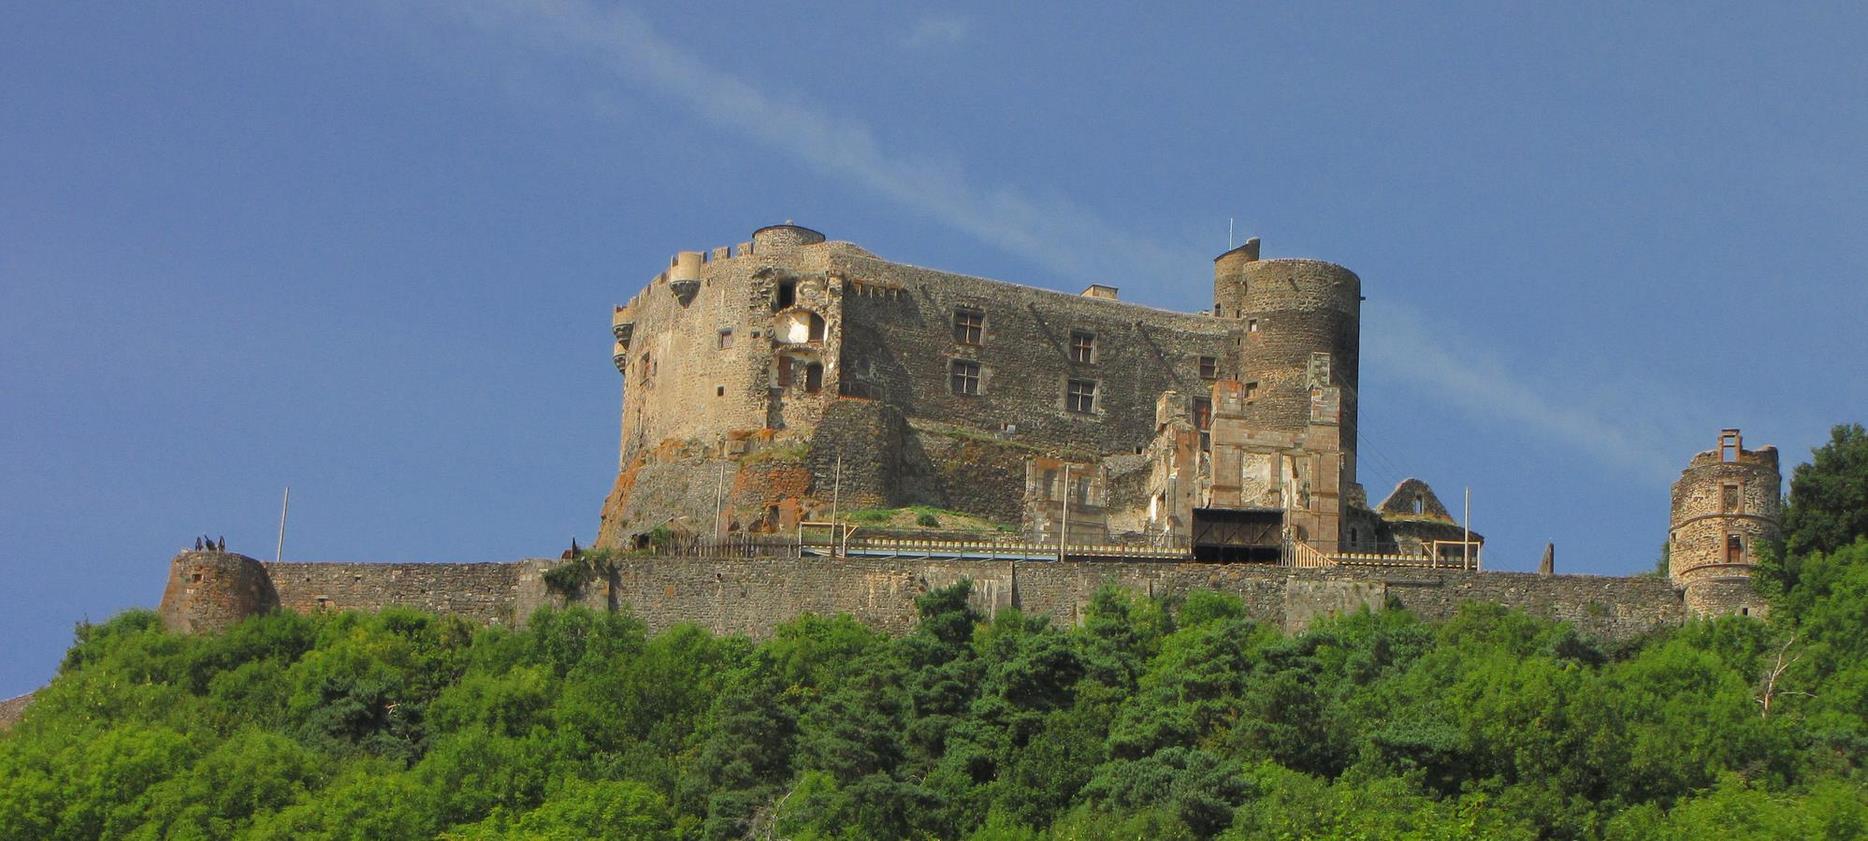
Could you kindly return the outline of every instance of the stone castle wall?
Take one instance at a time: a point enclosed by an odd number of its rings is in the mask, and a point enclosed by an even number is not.
[[[853,256],[836,256],[831,262],[844,276],[902,290],[900,295],[845,295],[842,357],[846,377],[863,385],[858,388],[907,415],[997,433],[1032,446],[1102,453],[1131,451],[1146,444],[1156,430],[1156,400],[1163,390],[1197,395],[1208,391],[1209,382],[1201,377],[1200,357],[1212,357],[1222,378],[1237,372],[1237,341],[1234,323],[1204,315],[1178,313]],[[1074,378],[1096,383],[1092,413],[1069,412],[1065,404],[1066,382]],[[950,383],[952,363],[958,359],[980,365],[979,394],[955,394]],[[957,342],[953,325],[956,312],[965,307],[984,316],[980,342]],[[1070,352],[1073,332],[1092,336],[1090,362],[1073,361]]]
[[[393,606],[416,608],[437,613],[461,615],[485,623],[511,624],[519,615],[521,573],[527,568],[524,563],[362,563],[270,562],[261,564],[270,576],[279,606],[293,611],[344,610],[376,611]]]
[[[657,630],[691,622],[717,633],[762,636],[801,613],[848,614],[868,625],[891,632],[903,632],[916,622],[915,598],[929,590],[971,579],[975,606],[989,616],[1012,607],[1065,624],[1079,623],[1098,588],[1110,584],[1146,596],[1172,597],[1205,587],[1241,597],[1251,618],[1296,632],[1318,617],[1362,608],[1403,607],[1429,620],[1446,620],[1465,602],[1486,602],[1520,608],[1534,615],[1569,622],[1589,636],[1623,640],[1683,622],[1688,614],[1680,593],[1663,579],[1460,572],[1456,570],[1292,569],[1244,564],[783,559],[715,560],[632,558],[621,561],[614,575],[587,584],[574,602],[600,610],[626,609]],[[565,598],[548,590],[542,577],[557,561],[472,564],[259,563],[240,556],[228,556],[266,569],[278,594],[278,605],[291,611],[374,610],[397,606],[456,614],[492,624],[520,621],[542,606],[567,604]],[[162,613],[166,620],[204,594],[165,596]],[[214,631],[240,617],[224,617],[218,626],[196,622],[181,630]]]

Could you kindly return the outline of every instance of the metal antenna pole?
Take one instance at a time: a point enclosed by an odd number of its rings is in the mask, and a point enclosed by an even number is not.
[[[723,463],[720,468],[716,483],[716,509],[714,521],[716,542],[722,539],[722,497],[725,468]]]
[[[283,545],[285,537],[287,515],[289,508],[289,486],[285,487],[282,505],[275,556],[275,563],[282,560]]]
[[[1067,560],[1067,544],[1069,521],[1070,493],[1070,466],[1067,462],[1063,468],[1062,513],[1059,543],[1059,561]]]
[[[1463,529],[1464,533],[1462,547],[1462,567],[1469,567],[1471,562],[1470,521],[1470,487],[1466,486],[1464,495]]]

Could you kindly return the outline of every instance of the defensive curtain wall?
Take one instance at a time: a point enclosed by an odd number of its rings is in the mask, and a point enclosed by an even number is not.
[[[1251,618],[1296,632],[1318,617],[1362,609],[1405,608],[1429,620],[1444,620],[1466,602],[1495,603],[1573,624],[1581,633],[1622,640],[1683,622],[1688,612],[1683,594],[1666,579],[1484,572],[1438,569],[1297,569],[1248,564],[793,558],[725,560],[678,558],[624,558],[569,597],[547,585],[545,574],[561,560],[474,564],[263,563],[232,553],[185,552],[174,558],[160,612],[166,624],[179,630],[215,631],[250,614],[271,610],[376,610],[397,606],[457,614],[487,623],[512,624],[541,607],[577,604],[601,610],[627,610],[657,630],[689,622],[723,634],[766,635],[778,624],[802,614],[847,614],[868,625],[895,633],[916,622],[915,598],[930,590],[969,579],[974,606],[989,616],[1012,607],[1063,624],[1079,623],[1098,588],[1112,585],[1138,595],[1172,597],[1204,588],[1239,596]]]

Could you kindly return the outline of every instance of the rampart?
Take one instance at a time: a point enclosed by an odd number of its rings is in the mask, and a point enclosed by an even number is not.
[[[1296,632],[1320,617],[1362,608],[1404,607],[1429,620],[1445,620],[1467,601],[1500,604],[1569,623],[1588,636],[1622,640],[1681,623],[1688,616],[1681,594],[1666,579],[1541,575],[1450,570],[1359,568],[1297,569],[1251,564],[844,559],[806,557],[733,560],[630,558],[618,561],[612,572],[586,583],[573,600],[547,587],[543,574],[559,562],[547,560],[475,564],[398,564],[292,563],[264,564],[282,608],[299,611],[372,610],[399,605],[466,616],[482,622],[506,624],[523,619],[541,606],[577,603],[597,609],[628,610],[657,630],[689,622],[718,633],[762,636],[801,613],[847,614],[875,628],[900,633],[916,622],[915,599],[924,592],[966,579],[973,582],[973,604],[989,616],[1013,607],[1066,625],[1079,622],[1098,588],[1109,584],[1141,595],[1173,598],[1204,587],[1241,597],[1251,618]],[[188,605],[171,600],[214,598],[199,588],[172,588],[162,607],[163,616],[189,615]],[[216,630],[198,621],[184,630]]]

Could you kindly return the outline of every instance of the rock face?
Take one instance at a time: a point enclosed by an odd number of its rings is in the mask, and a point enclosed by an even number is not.
[[[0,733],[8,730],[18,723],[34,696],[33,692],[28,694],[5,700],[0,702]]]
[[[158,612],[166,628],[183,633],[218,632],[250,616],[279,608],[279,599],[268,571],[255,559],[235,553],[212,551],[183,551],[172,560],[168,579]]]

